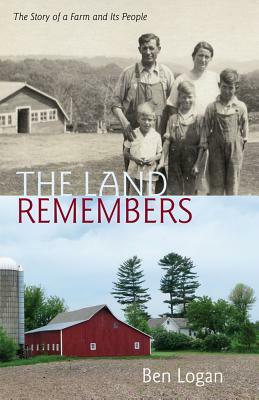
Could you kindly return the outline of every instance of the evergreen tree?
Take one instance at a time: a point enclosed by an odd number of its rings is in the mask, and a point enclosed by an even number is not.
[[[175,306],[181,307],[180,315],[185,317],[186,313],[186,308],[187,304],[196,298],[195,294],[195,290],[200,286],[197,280],[196,281],[197,275],[193,270],[194,266],[192,260],[189,258],[181,256],[175,253],[170,253],[159,260],[159,264],[165,272],[165,274],[162,278],[160,284],[160,290],[164,293],[169,295],[169,300],[164,300],[165,303],[169,304],[170,312],[167,316],[179,316],[179,313],[175,313]]]
[[[192,270],[195,268],[191,259],[184,257],[182,261],[180,272],[179,285],[178,294],[179,304],[182,308],[182,315],[185,316],[186,314],[186,308],[187,304],[194,300],[196,298],[195,291],[200,285],[196,278],[197,278],[197,274]]]
[[[117,300],[121,305],[127,305],[123,310],[125,311],[128,305],[135,304],[139,306],[141,310],[145,310],[147,301],[151,299],[147,288],[143,288],[142,285],[144,282],[144,274],[141,268],[141,260],[137,256],[133,256],[121,264],[118,270],[117,275],[117,282],[113,282],[114,287],[111,293]]]

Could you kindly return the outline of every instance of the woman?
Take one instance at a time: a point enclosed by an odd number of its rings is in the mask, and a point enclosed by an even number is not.
[[[170,97],[168,100],[167,104],[172,107],[177,108],[178,89],[177,89],[179,84],[184,81],[190,81],[194,84],[195,88],[196,98],[196,110],[199,115],[204,115],[206,108],[208,104],[214,101],[219,93],[219,75],[215,72],[206,69],[213,57],[214,53],[213,47],[209,43],[202,41],[204,42],[200,42],[196,45],[192,54],[193,62],[193,67],[191,71],[182,74],[178,76],[174,82],[171,93]]]
[[[208,43],[204,41],[197,43],[192,53],[193,63],[193,67],[191,71],[179,75],[174,82],[170,97],[167,102],[169,110],[168,111],[169,115],[176,112],[178,104],[178,87],[181,82],[188,81],[193,82],[195,89],[195,113],[201,116],[203,116],[208,105],[216,100],[216,98],[219,94],[219,76],[216,72],[208,70],[207,68],[214,55],[213,47]],[[194,172],[196,176],[195,191],[196,194],[209,194],[208,159],[208,151],[205,151],[199,165],[199,172]]]

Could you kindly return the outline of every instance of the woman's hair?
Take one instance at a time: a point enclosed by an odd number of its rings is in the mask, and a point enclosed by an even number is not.
[[[192,54],[192,58],[194,58],[196,54],[199,50],[200,49],[205,49],[209,51],[211,55],[211,59],[212,58],[214,54],[214,50],[212,46],[207,42],[206,41],[202,41],[200,42],[195,46]]]
[[[223,82],[227,84],[235,84],[235,85],[239,83],[239,75],[237,71],[233,69],[228,68],[224,70],[220,73],[220,83]]]
[[[191,94],[195,95],[195,88],[194,84],[190,81],[189,81],[185,80],[187,81],[183,81],[178,85],[177,89],[179,94],[180,93]]]

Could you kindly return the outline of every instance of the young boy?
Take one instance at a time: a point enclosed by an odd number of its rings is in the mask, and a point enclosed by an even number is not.
[[[191,195],[195,194],[195,186],[196,178],[192,171],[198,155],[201,131],[201,117],[197,115],[195,108],[195,88],[193,83],[189,81],[182,81],[178,87],[178,94],[177,113],[172,115],[168,122],[166,135],[164,135],[165,141],[163,147],[163,153],[159,164],[158,169],[162,168],[165,164],[168,157],[168,172],[167,195]]]
[[[219,86],[220,90],[220,94],[216,100],[207,107],[204,119],[204,128],[201,141],[201,150],[209,148],[209,160],[210,192],[211,195],[237,195],[238,193],[243,157],[243,151],[248,135],[248,118],[246,105],[242,102],[238,100],[235,94],[238,87],[239,77],[237,71],[230,69],[226,69],[221,72]],[[194,169],[197,174],[198,171],[198,162],[201,155],[200,153]]]
[[[139,105],[137,111],[137,119],[140,127],[134,130],[136,137],[132,142],[128,141],[124,142],[124,157],[129,160],[128,174],[134,181],[137,187],[140,188],[141,184],[140,180],[142,180],[142,195],[149,195],[149,187],[150,173],[156,170],[157,162],[160,159],[162,150],[162,145],[161,136],[153,127],[156,118],[155,113],[150,104],[144,103]],[[152,194],[155,193],[155,184],[158,179],[158,176],[152,174]],[[131,186],[129,194],[135,194],[133,189]]]

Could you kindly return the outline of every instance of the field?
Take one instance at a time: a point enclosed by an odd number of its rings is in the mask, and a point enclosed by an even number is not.
[[[122,145],[122,134],[75,134],[67,133],[58,135],[0,135],[0,157],[1,161],[0,170],[1,177],[0,182],[0,195],[23,195],[23,180],[21,175],[16,175],[17,171],[42,171],[42,180],[49,181],[51,171],[55,171],[55,195],[60,195],[60,171],[70,171],[71,175],[64,178],[72,183],[66,187],[66,192],[75,195],[85,195],[85,171],[89,171],[89,193],[98,193],[105,171],[114,171],[120,187],[120,194],[122,194],[122,174],[123,168]],[[259,131],[252,131],[245,151],[240,190],[240,195],[259,195]],[[28,195],[37,195],[37,174],[28,177]],[[50,188],[45,186],[42,191],[42,195],[51,195]],[[114,194],[114,191],[106,191],[105,194]]]
[[[63,362],[55,362],[47,364],[27,365],[16,367],[0,368],[0,399],[9,400],[13,399],[18,400],[61,400],[65,399],[86,400],[178,400],[232,400],[243,399],[254,400],[259,399],[259,356],[251,355],[205,354],[178,353],[173,358],[149,359],[86,359]],[[199,372],[209,373],[222,372],[223,382],[209,383],[199,387],[192,383],[187,383],[185,379],[186,373],[192,373],[194,377]],[[149,368],[152,373],[169,372],[170,382],[166,375],[163,383],[161,377],[156,379],[162,382],[143,382],[143,368]],[[178,382],[178,368],[180,368],[180,379],[186,382]]]

